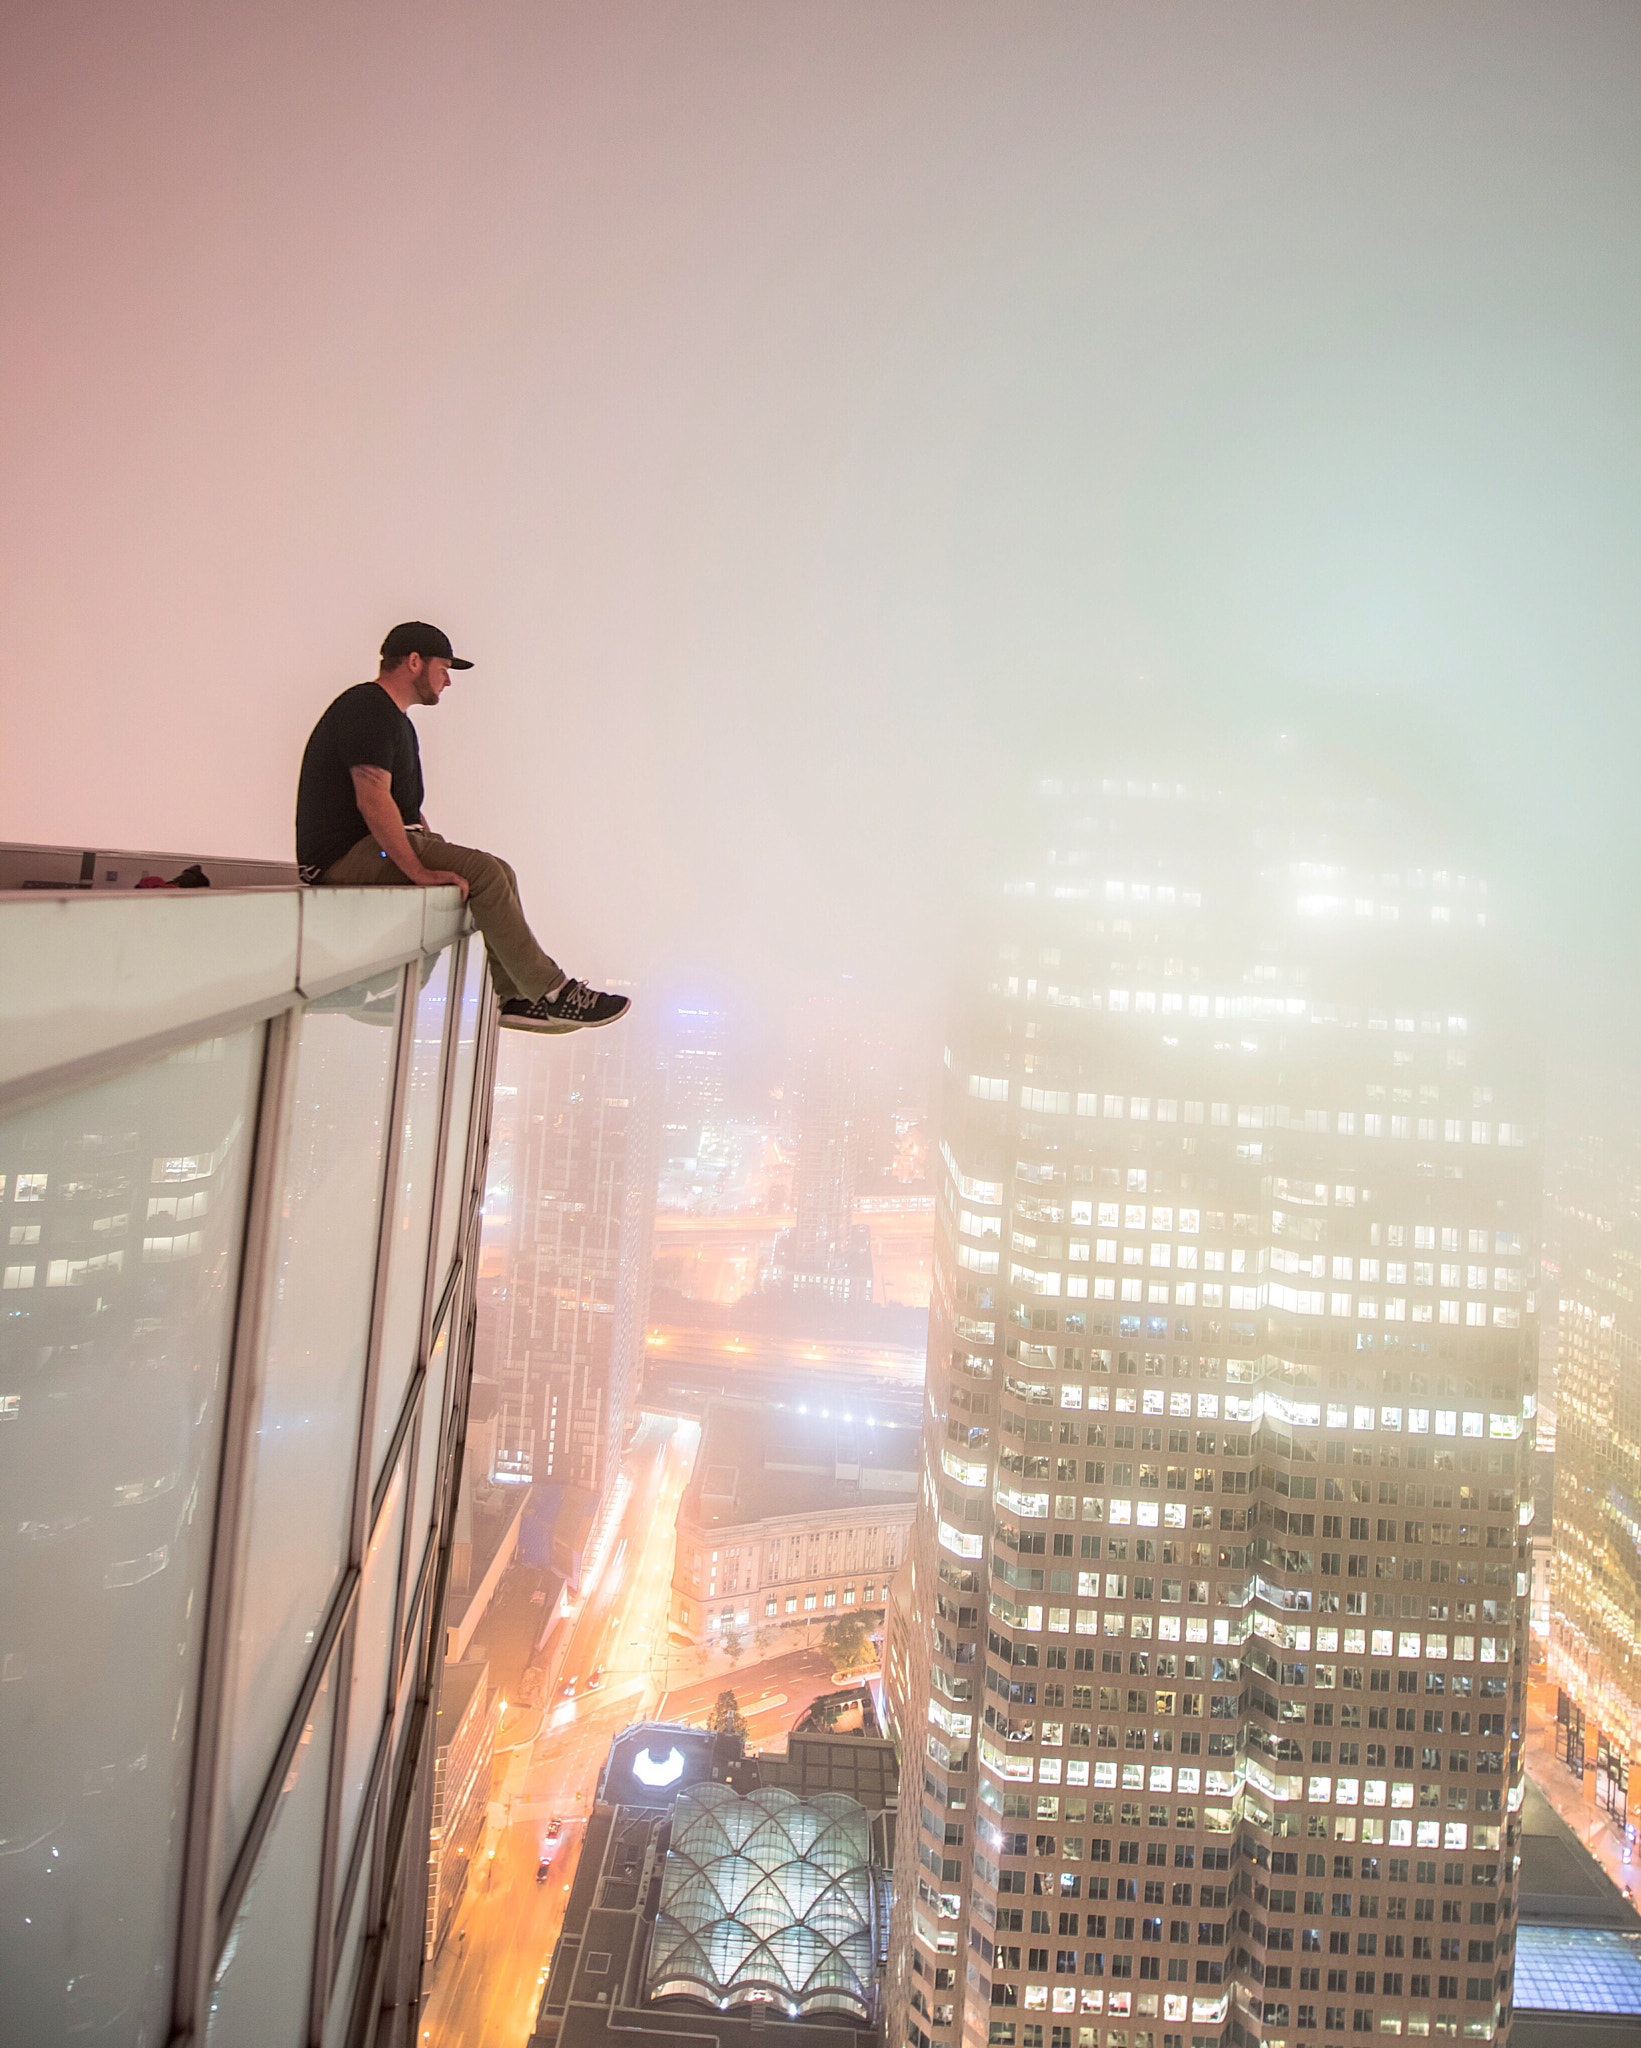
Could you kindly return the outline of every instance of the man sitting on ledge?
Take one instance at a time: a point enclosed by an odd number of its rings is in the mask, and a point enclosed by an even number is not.
[[[568,977],[537,943],[524,917],[512,866],[488,852],[453,844],[431,831],[422,813],[423,785],[417,737],[407,713],[411,705],[437,706],[455,670],[468,670],[473,663],[456,657],[447,634],[421,621],[395,625],[382,644],[379,676],[346,690],[328,707],[309,737],[301,768],[296,809],[297,860],[303,882],[328,886],[458,886],[485,940],[504,1025],[551,1032],[608,1024],[627,1012],[630,998],[596,990]]]

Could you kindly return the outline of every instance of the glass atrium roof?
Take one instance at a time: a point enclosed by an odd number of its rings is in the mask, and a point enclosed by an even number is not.
[[[694,1786],[676,1801],[649,1972],[648,1995],[695,1997],[720,2008],[771,2001],[795,2016],[826,2012],[850,2015],[867,2025],[874,2019],[874,1910],[870,1819],[862,1807],[842,1794],[828,1793],[806,1800],[783,1788],[763,1788],[744,1798],[720,1784]]]
[[[1641,2015],[1641,1937],[1604,1928],[1539,1926],[1524,1922],[1517,1931],[1514,2004],[1517,2010],[1560,2011],[1615,2015]]]

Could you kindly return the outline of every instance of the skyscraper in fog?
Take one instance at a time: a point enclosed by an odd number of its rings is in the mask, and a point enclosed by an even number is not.
[[[704,1136],[721,1130],[725,1106],[725,1013],[700,1004],[685,1004],[671,1011],[670,1039],[665,1058],[665,1110],[663,1138],[668,1159],[690,1159],[699,1154]]]
[[[482,1295],[479,1367],[499,1388],[494,1477],[503,1481],[556,1480],[604,1494],[613,1478],[642,1361],[656,1190],[659,1081],[653,1051],[637,1027],[544,1039],[520,1033],[505,1039],[498,1069],[497,1117],[505,1127],[497,1153],[506,1161],[508,1213],[501,1246],[491,1254]]]
[[[809,1274],[820,1275],[841,1264],[847,1253],[853,1198],[853,1165],[854,1077],[848,1041],[838,1032],[818,1032],[805,1052],[799,1101],[795,1181],[794,1266]]]
[[[852,1227],[859,1132],[857,1046],[853,1035],[830,1019],[816,1027],[805,1049],[798,1094],[794,1191],[795,1223],[784,1251],[788,1280],[796,1291],[820,1293],[836,1300],[871,1299],[870,1236]]]
[[[1521,1764],[1537,1183],[1534,1078],[1491,979],[1484,887],[1444,859],[1428,828],[1369,796],[1329,795],[1292,763],[1279,780],[1239,773],[1233,794],[1115,781],[1039,790],[1047,856],[1016,885],[987,983],[951,1033],[946,1062],[922,1496],[911,1552],[908,1674],[895,1699],[908,1790],[899,1837],[889,2043],[917,2048],[1322,2048],[1376,2033],[1494,2041],[1508,2021]]]

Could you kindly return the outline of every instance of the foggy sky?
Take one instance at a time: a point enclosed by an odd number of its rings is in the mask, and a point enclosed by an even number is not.
[[[1391,764],[1469,823],[1545,962],[1590,1016],[1635,1021],[1641,716],[1641,14],[1631,7],[725,5],[7,4],[0,112],[0,835],[290,858],[293,779],[307,728],[400,616],[435,619],[480,666],[419,722],[434,826],[509,854],[546,943],[578,973],[684,977],[696,991],[854,973],[911,1002],[937,973],[965,894],[1007,850],[1010,808],[1036,770],[1290,729]]]

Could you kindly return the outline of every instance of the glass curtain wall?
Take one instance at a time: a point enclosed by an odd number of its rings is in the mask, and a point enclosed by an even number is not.
[[[455,1480],[471,1362],[471,1264],[487,1146],[495,1019],[478,939],[458,940],[311,1001],[293,991],[252,1021],[196,1039],[75,1088],[14,1086],[0,1125],[0,1715],[0,2038],[50,2048],[88,2037],[154,2048],[189,2034],[223,2048],[306,2048],[360,2041],[416,1995],[419,1942],[395,1934],[425,1916],[425,1809]]]

